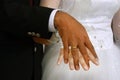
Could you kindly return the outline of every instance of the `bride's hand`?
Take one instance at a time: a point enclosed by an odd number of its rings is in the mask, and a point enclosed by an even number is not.
[[[73,58],[74,66],[76,70],[79,70],[80,67],[79,62],[80,62],[79,57],[81,51],[81,56],[83,57],[84,61],[88,68],[90,67],[89,64],[90,59],[94,64],[98,65],[98,58],[93,46],[90,40],[89,39],[88,35],[84,27],[75,19],[71,16],[66,13],[59,11],[58,11],[55,16],[55,25],[62,39],[63,43],[64,54],[63,55],[65,64],[66,63],[70,62],[69,61],[69,47],[71,47],[71,53]],[[91,54],[91,55],[90,57],[87,51],[86,47],[90,50]]]
[[[79,63],[85,71],[89,70],[88,64],[87,66],[86,63],[83,56],[82,57],[81,51],[80,53],[78,48],[77,50],[76,48],[76,51],[79,52],[79,58]],[[74,61],[73,63],[73,58],[72,53],[70,48],[69,50],[69,56],[68,60],[69,64],[69,67],[71,70],[75,70]],[[57,63],[60,64],[61,64],[61,61],[62,63],[64,52],[62,47],[60,50],[60,52]],[[88,55],[91,57],[94,57],[87,47],[86,47]],[[98,63],[95,64],[98,65]]]

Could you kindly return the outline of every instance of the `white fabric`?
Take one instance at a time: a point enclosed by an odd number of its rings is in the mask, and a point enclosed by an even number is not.
[[[91,63],[90,70],[88,71],[84,71],[82,68],[78,71],[71,71],[69,68],[68,64],[64,64],[64,61],[62,64],[58,65],[57,64],[57,59],[59,54],[60,44],[61,46],[61,41],[58,42],[60,43],[52,44],[51,45],[46,47],[46,51],[45,56],[43,60],[42,67],[43,65],[43,75],[42,80],[120,80],[120,49],[114,44],[113,39],[113,34],[111,28],[111,21],[114,14],[118,9],[120,4],[120,0],[72,0],[72,3],[71,0],[62,0],[62,2],[60,8],[61,8],[65,11],[66,11],[76,18],[76,19],[84,25],[87,31],[91,41],[98,55],[100,61],[100,65],[99,66],[95,66],[95,65]],[[68,6],[72,4],[72,6],[70,7]]]
[[[59,9],[56,9],[52,11],[50,15],[49,21],[48,28],[50,32],[56,32],[57,30],[55,28],[54,23],[54,19],[55,15],[58,10]]]
[[[50,8],[54,8],[55,10],[52,11],[49,19],[48,28],[50,32],[56,32],[56,30],[54,24],[54,19],[55,15],[58,10],[58,9],[55,8],[58,8],[59,4],[61,0],[40,0],[41,2],[40,1],[40,6],[49,7]]]

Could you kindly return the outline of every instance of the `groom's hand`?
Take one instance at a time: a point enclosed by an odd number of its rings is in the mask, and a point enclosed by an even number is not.
[[[50,44],[50,40],[42,38],[36,37],[32,37],[33,41],[39,44],[49,45]]]
[[[70,53],[71,53],[73,60],[74,68],[77,70],[81,69],[80,68],[80,64],[83,65],[81,64],[85,64],[87,65],[86,69],[89,69],[90,65],[89,67],[89,61],[91,61],[95,64],[98,65],[98,58],[93,46],[91,43],[91,41],[90,41],[87,33],[84,27],[75,19],[71,16],[66,13],[59,11],[58,11],[55,16],[55,26],[57,29],[62,39],[63,43],[63,49],[64,53],[63,51],[64,55],[63,53],[64,61],[66,63],[68,63],[70,59],[69,58]],[[82,63],[79,62],[81,62],[81,58],[83,58]],[[87,48],[90,52],[90,53],[87,52]]]

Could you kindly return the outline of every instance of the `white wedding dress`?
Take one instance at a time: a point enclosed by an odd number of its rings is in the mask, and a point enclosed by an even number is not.
[[[64,62],[62,62],[59,66],[57,63],[58,56],[59,54],[59,50],[61,46],[61,39],[59,42],[46,47],[45,55],[43,61],[42,65],[43,67],[43,75],[42,80],[120,80],[120,48],[119,48],[114,44],[113,39],[113,34],[111,28],[111,22],[112,18],[115,13],[119,8],[120,4],[120,0],[63,0],[60,5],[60,8],[73,16],[82,24],[83,24],[87,31],[91,41],[96,51],[99,58],[99,62],[100,64],[101,65],[97,66],[92,63],[90,63],[90,67],[89,71],[84,71],[81,66],[80,71],[70,70],[68,64],[64,64]]]

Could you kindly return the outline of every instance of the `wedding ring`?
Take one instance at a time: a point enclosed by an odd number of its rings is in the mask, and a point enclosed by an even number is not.
[[[77,47],[75,46],[72,47],[72,46],[67,47],[70,49],[77,49]],[[63,48],[63,45],[60,47]]]
[[[69,46],[69,49],[77,49],[77,47],[75,46]]]
[[[71,46],[71,49],[76,49],[78,47],[74,46]]]

